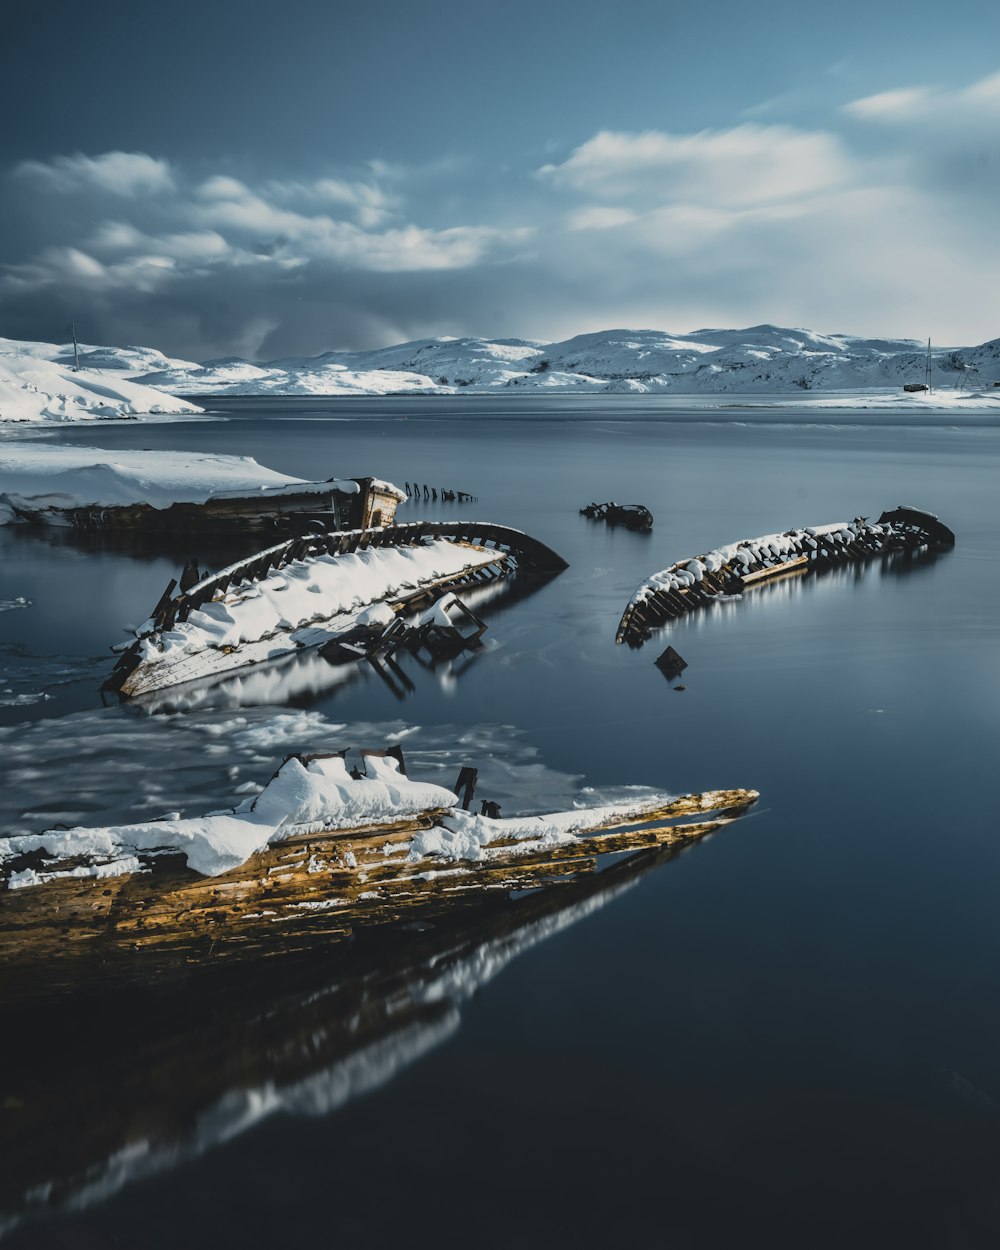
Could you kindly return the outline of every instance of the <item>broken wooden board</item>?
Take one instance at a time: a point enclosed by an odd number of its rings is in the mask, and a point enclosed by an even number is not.
[[[725,596],[730,596],[786,576],[804,575],[842,563],[865,561],[903,551],[952,547],[956,536],[934,515],[905,505],[882,513],[877,523],[860,517],[851,522],[791,530],[724,546],[697,557],[679,561],[648,578],[636,589],[622,615],[615,641],[640,647],[657,627]]]

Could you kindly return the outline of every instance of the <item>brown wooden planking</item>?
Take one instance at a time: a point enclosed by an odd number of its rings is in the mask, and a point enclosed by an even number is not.
[[[423,820],[393,827],[297,838],[264,850],[233,872],[212,879],[192,872],[177,855],[153,860],[150,871],[103,879],[70,878],[0,894],[0,997],[29,983],[37,973],[46,985],[91,976],[104,964],[142,976],[148,954],[174,963],[259,956],[262,952],[305,949],[319,941],[340,941],[357,928],[393,923],[416,911],[437,916],[487,893],[537,888],[594,872],[599,855],[693,842],[722,826],[756,800],[753,791],[720,791],[682,797],[654,812],[606,823],[566,845],[492,847],[487,862],[450,864],[428,858],[412,863],[401,857],[414,833],[431,823],[430,812]],[[730,816],[689,825],[663,825],[662,818],[725,808]],[[308,872],[310,858],[329,858],[320,871]],[[343,857],[351,849],[358,866],[349,870]],[[384,847],[399,847],[399,855],[385,856]]]

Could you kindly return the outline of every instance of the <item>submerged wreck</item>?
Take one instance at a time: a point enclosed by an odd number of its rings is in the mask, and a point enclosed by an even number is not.
[[[902,506],[883,512],[876,523],[860,517],[851,522],[796,529],[734,543],[676,563],[651,576],[638,587],[624,610],[615,639],[639,647],[658,626],[712,602],[717,597],[734,595],[783,576],[808,574],[839,564],[864,561],[895,553],[931,548],[945,549],[954,546],[956,536],[935,515],[912,507]]]
[[[264,486],[257,490],[217,490],[200,500],[180,500],[161,507],[147,501],[110,504],[82,503],[54,492],[51,496],[24,498],[7,491],[2,500],[18,520],[33,525],[52,525],[88,531],[119,530],[137,534],[168,534],[187,535],[301,532],[310,525],[331,529],[349,529],[392,524],[398,504],[406,499],[406,494],[393,484],[371,477]]]
[[[400,618],[428,610],[443,594],[513,576],[546,577],[562,571],[567,563],[548,547],[520,531],[486,522],[421,522],[369,529],[307,534],[269,548],[207,577],[188,565],[179,585],[172,580],[148,619],[136,632],[136,641],[123,652],[102,691],[130,698],[338,642],[355,641],[367,634],[380,635]]]
[[[580,510],[580,514],[590,519],[603,521],[612,527],[620,525],[632,531],[648,533],[652,531],[654,519],[648,508],[640,504],[617,504],[612,501],[605,503],[591,503]]]
[[[5,1098],[17,1111],[0,1116],[0,1229],[102,1203],[131,1183],[174,1168],[278,1115],[321,1116],[382,1085],[455,1034],[465,1004],[514,960],[621,898],[649,874],[662,870],[687,849],[668,845],[620,855],[600,871],[508,898],[497,891],[484,891],[477,906],[464,907],[435,922],[366,930],[353,940],[294,956],[189,971],[173,986],[141,985],[126,993],[114,984],[105,995],[62,996],[54,1003],[19,1003],[16,1027],[5,1038]],[[74,1109],[74,1132],[65,1132],[66,1107]]]
[[[361,752],[361,768],[349,768],[345,753],[289,756],[260,793],[232,809],[190,819],[166,819],[111,827],[63,829],[0,839],[0,993],[15,997],[35,984],[66,988],[88,976],[147,975],[164,968],[301,949],[351,935],[356,929],[445,913],[488,892],[506,892],[571,881],[596,870],[600,854],[688,845],[743,814],[759,797],[753,790],[735,789],[679,796],[650,792],[616,803],[537,816],[501,818],[496,804],[484,802],[478,815],[471,808],[477,773],[463,767],[453,790],[409,779],[400,749]]]

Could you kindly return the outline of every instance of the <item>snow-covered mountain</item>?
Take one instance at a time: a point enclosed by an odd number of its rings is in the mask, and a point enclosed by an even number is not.
[[[700,330],[688,335],[649,330],[609,330],[551,343],[515,339],[453,338],[426,339],[365,352],[329,352],[322,355],[253,362],[230,358],[194,365],[176,361],[137,377],[141,382],[181,395],[334,395],[524,391],[668,392],[677,394],[798,393],[811,390],[900,388],[904,382],[923,382],[926,350],[916,340],[880,340],[763,325],[741,330]],[[1000,378],[1000,339],[971,348],[934,351],[934,380],[938,386],[953,387],[962,382],[965,390],[990,389]]]
[[[196,405],[134,380],[135,376],[155,369],[184,367],[188,362],[172,361],[150,348],[83,348],[80,354],[80,368],[74,371],[73,346],[18,341],[0,338],[0,422],[53,421],[124,418],[148,414],[184,415],[202,411]]]
[[[902,384],[924,380],[925,348],[918,341],[864,338],[763,325],[740,330],[706,329],[683,335],[651,330],[607,330],[556,342],[468,337],[426,339],[363,352],[336,352],[255,362],[235,357],[198,362],[172,359],[149,347],[80,347],[80,372],[72,371],[73,346],[0,341],[0,421],[40,418],[55,420],[198,411],[177,396],[299,395],[329,396],[407,394],[610,392],[716,396],[731,395],[805,397],[824,404],[854,403],[858,392],[882,392],[872,402],[891,405],[903,400]],[[974,347],[933,351],[934,396],[906,396],[906,402],[968,405],[1000,403],[1000,338]]]

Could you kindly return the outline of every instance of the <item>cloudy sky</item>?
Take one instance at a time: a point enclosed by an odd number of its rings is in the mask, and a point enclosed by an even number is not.
[[[942,344],[975,343],[1000,333],[1000,4],[790,3],[552,0],[373,0],[351,6],[313,0],[176,0],[164,6],[107,0],[93,6],[7,0],[4,27],[8,53],[0,86],[0,335],[60,341],[71,318],[88,342],[148,343],[191,359],[233,354],[262,357],[374,346],[436,334],[556,338],[613,326],[690,330],[766,322],[869,335],[926,337]]]

